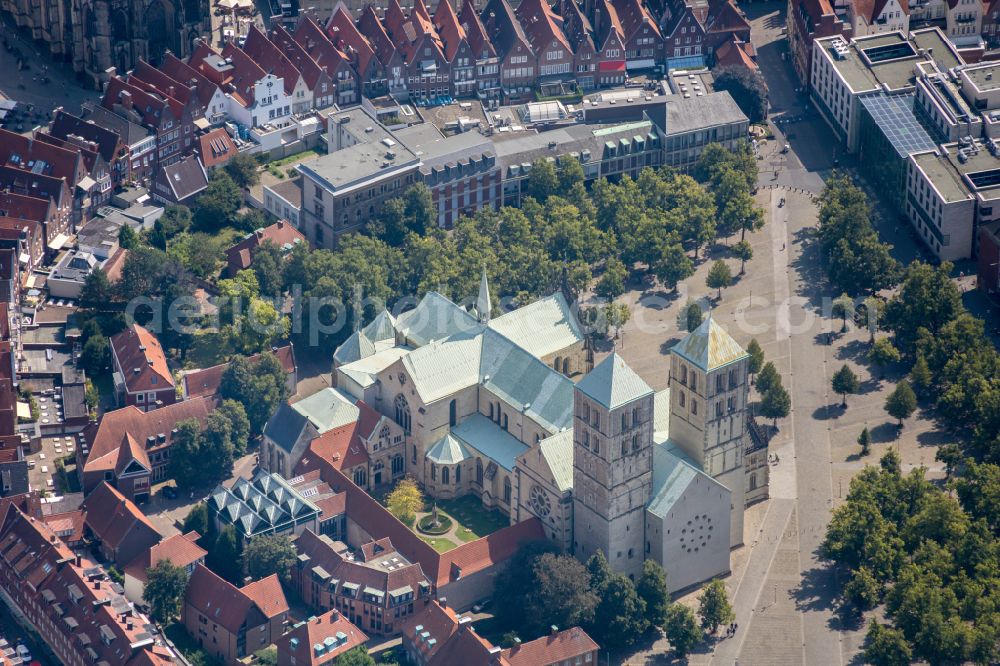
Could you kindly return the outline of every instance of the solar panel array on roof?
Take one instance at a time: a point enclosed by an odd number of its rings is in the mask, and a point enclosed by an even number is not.
[[[210,146],[213,152],[213,156],[217,157],[224,154],[228,152],[228,147],[225,143],[221,138],[214,138],[210,140]]]
[[[915,115],[914,108],[915,93],[898,95],[879,94],[861,97],[860,101],[875,122],[891,143],[898,155],[905,158],[912,153],[935,149],[937,143],[926,128]]]

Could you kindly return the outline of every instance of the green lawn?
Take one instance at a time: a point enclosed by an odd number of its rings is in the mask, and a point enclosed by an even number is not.
[[[456,532],[457,536],[464,542],[472,541],[497,531],[509,525],[509,519],[497,510],[483,508],[480,498],[470,495],[452,500],[442,500],[438,502],[438,507],[457,521],[460,525]]]
[[[443,538],[428,537],[421,535],[419,535],[421,539],[432,546],[437,551],[443,553],[451,550],[457,547],[458,544],[454,543],[452,540]]]
[[[299,162],[308,160],[319,156],[318,152],[314,150],[307,150],[302,152],[291,155],[281,159],[268,162],[267,166],[281,167]]]

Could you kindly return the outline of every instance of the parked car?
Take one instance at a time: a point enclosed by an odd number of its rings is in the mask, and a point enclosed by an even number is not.
[[[177,498],[178,494],[177,493],[176,487],[172,486],[166,486],[163,490],[164,495],[169,499],[173,500]]]
[[[16,654],[22,664],[29,664],[32,660],[30,650],[25,644],[21,643],[16,646]]]

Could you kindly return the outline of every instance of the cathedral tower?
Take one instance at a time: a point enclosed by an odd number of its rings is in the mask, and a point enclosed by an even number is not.
[[[641,574],[644,555],[645,512],[652,488],[653,440],[653,391],[616,353],[612,353],[576,385],[574,395],[573,446],[574,498],[574,553],[583,561],[599,550],[604,551],[612,570],[637,578]]]
[[[709,315],[702,324],[671,349],[669,386],[670,390],[670,439],[709,474],[728,488],[732,497],[730,546],[734,547],[743,544],[743,516],[745,505],[745,485],[744,454],[747,441],[747,411],[749,354]]]

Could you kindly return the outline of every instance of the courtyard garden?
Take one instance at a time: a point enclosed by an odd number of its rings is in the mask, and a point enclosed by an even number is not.
[[[473,541],[497,531],[509,525],[509,519],[498,510],[484,507],[478,497],[470,495],[450,500],[439,500],[435,503],[423,497],[415,483],[405,478],[385,497],[385,503],[393,514],[412,529],[423,540],[440,552],[446,552],[464,543]]]

